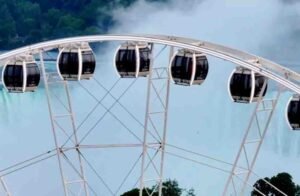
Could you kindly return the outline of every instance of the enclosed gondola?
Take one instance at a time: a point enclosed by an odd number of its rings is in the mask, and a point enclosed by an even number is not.
[[[234,102],[243,103],[248,103],[257,102],[260,96],[264,97],[266,93],[267,89],[267,78],[262,75],[258,73],[252,72],[254,71],[241,67],[237,67],[232,73],[229,80],[228,85],[229,93],[231,97]],[[263,84],[266,82],[266,85]]]
[[[34,57],[31,55],[23,55],[10,60],[4,65],[2,73],[2,79],[4,87],[10,92],[18,93],[31,92],[35,90],[39,84],[40,80],[40,71],[36,62],[35,61]]]
[[[290,99],[287,105],[286,110],[286,119],[289,126],[292,130],[300,130],[300,96],[298,95],[293,95]]]
[[[60,50],[57,60],[57,69],[61,78],[64,80],[79,80],[88,79],[92,78],[95,70],[96,64],[96,62],[94,54],[91,48],[88,43],[81,43],[79,44],[73,44],[65,47]]]
[[[129,78],[146,77],[149,73],[152,61],[152,45],[147,43],[143,43],[127,42],[119,46],[115,54],[115,67],[118,73],[121,78]]]
[[[184,49],[180,50],[176,53],[174,55],[171,60],[170,65],[170,73],[171,77],[175,84],[187,86],[194,85],[199,85],[203,83],[206,78],[208,73],[209,67],[208,61],[206,55],[192,51]]]

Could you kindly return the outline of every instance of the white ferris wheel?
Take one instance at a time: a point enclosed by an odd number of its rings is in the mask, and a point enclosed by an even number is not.
[[[13,165],[1,171],[1,184],[5,195],[11,196],[13,187],[8,186],[5,179],[9,174],[48,159],[56,156],[64,195],[68,196],[75,195],[81,196],[98,195],[120,195],[123,186],[131,176],[132,172],[137,169],[134,187],[143,190],[147,186],[155,186],[161,196],[162,194],[166,156],[171,156],[220,171],[228,175],[222,195],[245,195],[247,189],[254,189],[248,179],[252,176],[262,178],[253,170],[263,142],[265,138],[280,95],[283,89],[287,89],[294,93],[287,104],[285,117],[289,127],[293,130],[300,130],[300,84],[300,74],[269,60],[234,49],[205,41],[179,37],[159,35],[98,35],[62,39],[35,44],[7,52],[0,55],[1,66],[3,66],[2,81],[5,90],[10,93],[21,93],[34,92],[42,82],[45,89],[51,125],[55,148],[44,153]],[[236,65],[229,78],[227,87],[230,99],[237,104],[255,104],[255,108],[252,114],[240,145],[234,162],[225,161],[213,156],[205,155],[168,142],[167,134],[168,130],[169,102],[171,85],[179,85],[185,88],[195,87],[200,88],[202,84],[209,75],[209,69],[210,65],[208,56],[228,61]],[[112,189],[108,181],[102,178],[100,174],[84,154],[86,149],[105,149],[118,148],[135,149],[138,157],[116,190]],[[119,46],[116,50],[113,61],[116,75],[118,79],[110,87],[106,87],[95,74],[97,63],[96,53],[92,50],[91,43],[117,42]],[[106,115],[110,115],[116,123],[119,123],[134,140],[127,143],[115,143],[108,141],[104,143],[85,143],[86,139],[104,119]],[[139,79],[145,81],[145,94],[141,102],[145,104],[143,120],[119,101]],[[78,86],[90,96],[96,103],[79,122],[75,111],[72,98],[76,97],[69,89],[73,84]],[[58,51],[54,68],[56,72],[47,71],[45,63],[46,55],[53,50]],[[119,105],[122,109],[139,127],[140,132],[129,127],[131,122],[122,120],[119,113],[113,111],[114,105]],[[275,81],[278,87],[277,94],[274,98],[270,99],[265,98],[269,81]],[[106,193],[96,189],[86,173],[87,168],[92,171],[104,188]],[[230,167],[229,170],[190,158],[189,154],[212,160]],[[166,64],[158,67],[155,62],[159,55],[166,50],[170,53]],[[100,97],[88,87],[90,82],[106,93]],[[117,96],[112,93],[118,84],[124,82],[128,85],[121,90]],[[57,96],[52,88],[62,87],[64,93]],[[81,129],[85,123],[93,121],[92,126],[86,130]],[[105,105],[105,97],[111,97],[112,103]],[[283,195],[287,195],[267,181],[265,181]],[[140,195],[154,195],[147,191],[140,191]],[[253,131],[258,133],[256,138],[251,137]],[[139,92],[135,92],[130,96],[138,96]],[[102,113],[97,110],[101,105]],[[81,104],[85,105],[85,100],[81,100]],[[252,150],[247,150],[250,143]],[[264,195],[261,191],[256,190],[259,194]],[[174,149],[169,152],[166,148]],[[264,118],[259,117],[264,114]]]

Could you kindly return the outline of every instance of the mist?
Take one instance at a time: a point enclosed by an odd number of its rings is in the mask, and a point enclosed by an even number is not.
[[[186,37],[213,42],[241,50],[267,58],[297,71],[300,71],[300,45],[299,27],[300,17],[300,2],[295,1],[253,0],[240,1],[236,0],[219,0],[189,1],[171,0],[169,4],[151,3],[141,0],[129,8],[115,11],[116,26],[110,33],[151,34],[162,34]],[[168,139],[169,143],[177,144],[233,162],[242,137],[253,109],[253,105],[248,106],[231,103],[228,97],[227,82],[234,65],[230,63],[210,57],[210,69],[208,78],[202,86],[189,89],[172,86],[171,91],[171,103]],[[279,172],[286,171],[291,173],[299,184],[300,178],[296,163],[300,160],[299,143],[300,139],[299,133],[290,131],[287,127],[285,120],[285,110],[287,102],[292,93],[284,91],[281,96],[274,116],[254,170],[259,172],[263,176],[272,176]],[[175,165],[173,161],[171,166],[166,166],[168,171],[167,177],[173,176],[187,187],[194,186],[198,195],[206,195],[213,186],[215,195],[220,195],[226,175],[221,177],[212,172],[208,172],[195,166],[191,167],[180,162]],[[275,89],[270,89],[267,97],[274,97],[276,93]],[[277,163],[271,169],[268,165],[269,160],[273,160]],[[198,176],[190,175],[198,171]],[[188,113],[182,115],[182,110]]]
[[[109,33],[124,34],[162,34],[187,37],[213,42],[246,51],[275,61],[296,70],[300,60],[299,32],[300,12],[300,5],[297,1],[269,0],[264,1],[258,0],[198,0],[171,0],[167,3],[148,2],[141,0],[126,9],[119,9],[114,11],[115,26]],[[208,57],[210,65],[209,75],[206,80],[201,86],[191,87],[182,87],[171,84],[171,92],[167,143],[176,145],[218,158],[229,162],[233,162],[255,104],[248,105],[232,103],[227,91],[228,77],[236,65],[219,59]],[[40,87],[35,94],[9,94],[4,91],[0,92],[0,130],[1,137],[5,139],[0,145],[1,168],[53,148],[53,142],[48,114],[44,89]],[[298,169],[300,158],[300,133],[290,131],[285,121],[285,106],[292,93],[285,91],[281,97],[254,171],[262,176],[271,176],[284,171],[292,174],[296,182],[300,185],[300,177]],[[220,195],[227,179],[227,174],[172,157],[167,156],[165,168],[165,178],[177,179],[182,187],[187,188],[193,187],[196,191],[196,195]],[[38,165],[7,177],[8,185],[12,187],[13,195],[62,195],[61,183],[55,158]],[[127,171],[141,151],[127,151],[122,149],[116,151],[112,150],[85,152],[102,176],[113,188],[117,188],[121,176],[125,176]],[[122,127],[109,115],[103,124],[99,125],[89,138],[89,144],[131,142],[136,142],[132,136],[128,136]],[[112,59],[118,42],[108,46],[105,53],[101,50],[96,52],[98,58],[96,76],[107,88],[111,87],[117,78]],[[144,121],[145,100],[147,80],[142,77],[121,101],[131,111],[135,113],[140,121]],[[70,83],[74,108],[78,122],[94,107],[95,101],[76,84]],[[118,114],[127,125],[141,136],[143,128],[135,125],[119,106],[111,110]],[[89,169],[87,175],[92,186],[104,196],[109,194]],[[84,125],[83,129],[89,129],[103,112],[103,108],[99,108],[89,121]],[[112,93],[116,97],[133,81],[124,79]],[[100,97],[105,92],[91,80],[83,84],[89,85],[90,89]],[[155,66],[168,66],[166,49],[156,60]],[[124,192],[132,188],[140,169],[138,166],[132,179],[122,190]],[[269,90],[267,96],[273,98],[277,92]],[[113,102],[107,98],[104,103],[109,107]],[[162,46],[156,46],[155,54],[160,50]],[[80,138],[86,132],[80,132]],[[257,179],[252,178],[250,184]],[[272,159],[272,167],[269,166]]]

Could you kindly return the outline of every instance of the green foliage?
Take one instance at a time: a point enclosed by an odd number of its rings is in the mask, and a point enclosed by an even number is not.
[[[9,42],[10,39],[13,38],[16,33],[16,25],[14,20],[12,16],[12,14],[9,10],[7,5],[5,4],[0,4],[0,10],[1,14],[0,21],[1,25],[0,26],[0,39],[2,44]]]
[[[196,196],[196,195],[193,188],[191,190],[190,188],[187,192],[186,196]]]
[[[298,184],[296,187],[296,192],[295,196],[300,196],[300,186]]]
[[[162,188],[163,186],[162,191],[162,195],[167,196],[180,196],[181,194],[183,189],[180,188],[177,181],[175,180],[168,180],[164,182],[163,181]],[[154,188],[159,186],[156,186],[152,188],[155,192],[153,195],[154,196],[158,196],[159,189],[158,191],[157,187],[156,189]]]
[[[138,0],[121,0],[119,1],[121,6],[126,7],[128,7],[137,1]]]
[[[112,14],[112,10],[121,7],[127,7],[139,0],[0,0],[0,11],[1,15],[0,20],[0,42],[1,50],[8,49],[30,44],[35,42],[64,37],[95,34],[107,32],[115,23]],[[149,1],[154,1],[165,2],[168,0],[146,0]]]
[[[162,195],[165,196],[181,196],[184,191],[186,192],[185,196],[195,196],[194,189],[190,189],[187,191],[183,190],[185,189],[180,188],[178,183],[176,180],[172,180],[168,179],[169,180],[164,181],[162,185]],[[157,185],[150,188],[147,188],[143,189],[143,195],[149,195],[146,193],[152,193],[153,196],[158,196],[159,194],[158,185]],[[139,189],[136,188],[122,194],[121,196],[139,196]]]
[[[133,189],[129,191],[122,194],[121,196],[139,196],[139,189],[135,188],[136,189]],[[154,190],[147,188],[143,190],[143,195],[147,195],[147,191],[148,192],[150,193]]]
[[[261,192],[266,195],[274,196],[281,195],[277,190],[270,186],[267,182],[271,183],[273,185],[280,190],[289,196],[291,196],[300,195],[300,187],[294,183],[291,175],[287,173],[280,173],[275,176],[274,175],[271,179],[269,178],[260,179],[252,186],[254,187]],[[253,190],[251,194],[253,196],[257,196],[262,195],[259,193],[255,190]]]

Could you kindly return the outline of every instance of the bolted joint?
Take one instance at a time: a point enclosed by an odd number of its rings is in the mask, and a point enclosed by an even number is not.
[[[76,151],[79,152],[79,144],[76,144],[75,147]]]
[[[58,148],[58,151],[61,153],[63,153],[63,149],[62,148]]]

